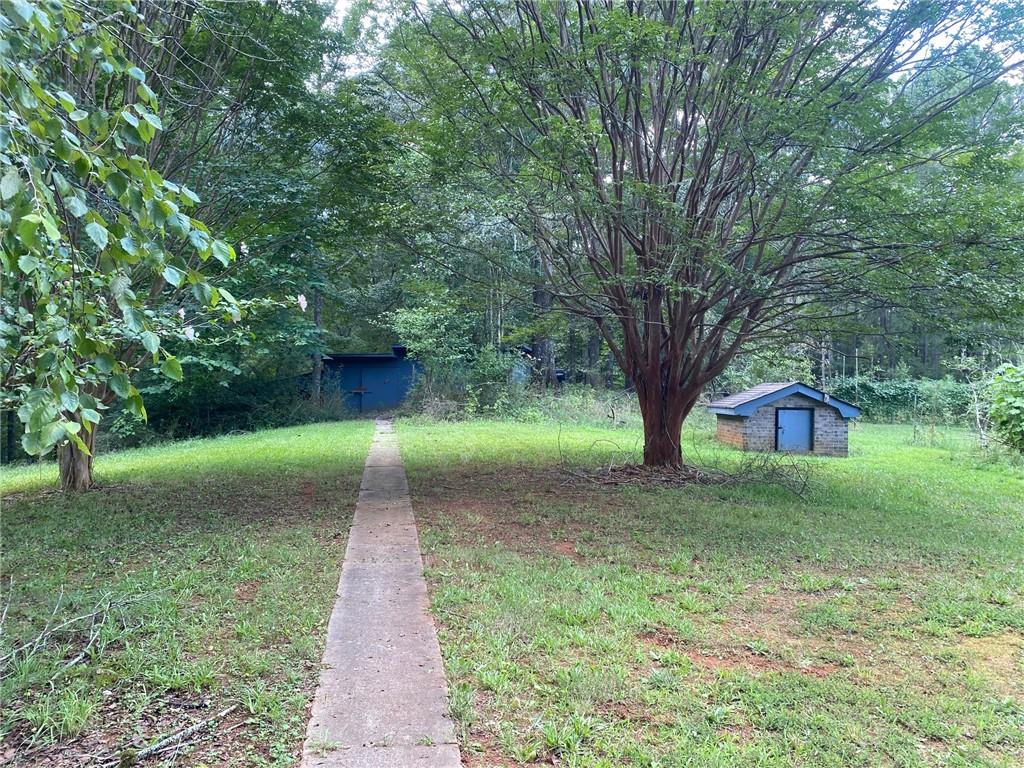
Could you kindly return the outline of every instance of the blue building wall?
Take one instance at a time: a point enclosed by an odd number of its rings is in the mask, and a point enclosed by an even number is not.
[[[324,359],[324,391],[334,388],[342,393],[346,407],[357,413],[368,413],[395,408],[401,404],[407,396],[414,382],[419,369],[418,363],[406,357],[403,347],[395,347],[392,353],[374,354],[332,354]]]

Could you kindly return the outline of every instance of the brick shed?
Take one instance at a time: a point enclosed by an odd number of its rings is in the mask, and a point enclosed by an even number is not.
[[[848,453],[848,421],[860,415],[860,408],[799,382],[763,383],[748,390],[713,401],[707,407],[709,412],[717,415],[717,439],[746,451],[780,451],[845,457]]]

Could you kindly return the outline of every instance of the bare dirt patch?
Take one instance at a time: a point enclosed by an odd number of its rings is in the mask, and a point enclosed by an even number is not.
[[[249,603],[253,601],[258,593],[263,581],[258,579],[243,581],[237,585],[234,590],[234,596],[236,600],[242,603]]]
[[[966,653],[972,666],[992,684],[995,689],[1007,695],[1024,695],[1024,637],[1014,632],[1008,631],[998,635],[967,638],[961,643],[961,647]]]
[[[643,631],[636,637],[644,643],[664,650],[677,650],[699,667],[711,670],[737,670],[752,673],[777,672],[796,672],[817,677],[826,677],[837,670],[838,666],[830,663],[798,664],[765,656],[749,650],[725,646],[707,650],[686,647],[674,631],[665,626]]]
[[[561,556],[577,561],[584,559],[577,553],[575,543],[571,541],[560,541],[553,544],[552,548],[555,553]]]
[[[302,482],[299,494],[299,510],[306,511],[312,510],[316,505],[317,501],[317,487],[315,482],[309,478]]]
[[[603,519],[613,521],[625,511],[625,503],[615,489],[574,482],[558,468],[511,467],[499,473],[475,469],[452,470],[444,476],[444,482],[419,482],[413,484],[413,505],[419,518],[431,526],[447,521],[454,536],[461,542],[498,542],[512,550],[524,553],[551,553],[577,561],[585,559],[576,549],[577,542],[595,537],[606,540],[613,531],[616,539],[627,542],[629,533],[618,526],[607,529],[599,523]]]
[[[723,740],[728,740],[738,744],[744,745],[748,744],[753,740],[754,730],[752,726],[748,723],[744,723],[739,725],[731,725],[723,727],[719,732]]]
[[[642,632],[637,636],[640,640],[648,644],[664,649],[672,649],[681,642],[674,631],[665,627],[656,627],[656,628]]]
[[[726,651],[719,653],[707,653],[696,650],[689,650],[682,652],[697,665],[713,670],[736,670],[750,673],[783,672],[793,672],[823,678],[834,673],[838,667],[832,664],[798,665],[748,652]]]

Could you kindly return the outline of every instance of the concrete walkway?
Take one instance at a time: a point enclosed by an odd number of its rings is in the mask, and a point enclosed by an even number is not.
[[[305,768],[460,768],[460,757],[452,723],[447,714],[447,692],[439,646],[430,613],[417,534],[406,477],[390,422],[379,420],[366,463],[337,593],[337,599],[329,623],[320,681],[313,703],[302,763]]]

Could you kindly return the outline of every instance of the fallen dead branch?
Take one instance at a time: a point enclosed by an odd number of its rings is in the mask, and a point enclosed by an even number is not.
[[[41,630],[32,638],[12,648],[0,658],[0,680],[8,677],[17,661],[41,652],[58,637],[67,642],[67,636],[85,635],[81,650],[76,656],[62,664],[52,679],[51,683],[72,667],[86,659],[96,648],[104,626],[116,616],[120,618],[126,630],[129,629],[123,612],[129,605],[147,599],[152,593],[141,593],[117,598],[111,593],[104,593],[91,609],[62,621],[56,621],[64,602],[64,589],[62,585],[50,614]]]
[[[157,756],[183,746],[189,740],[209,727],[213,726],[225,718],[238,708],[238,704],[233,704],[208,718],[163,737],[153,744],[140,750],[124,750],[120,756],[104,764],[104,766],[122,768],[135,765],[149,758]]]

